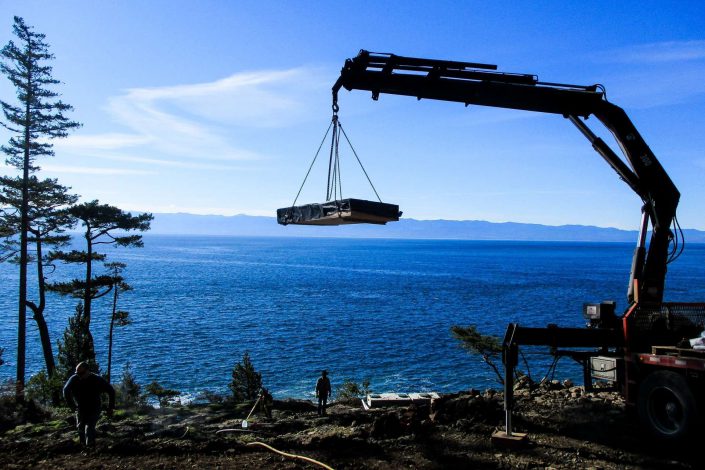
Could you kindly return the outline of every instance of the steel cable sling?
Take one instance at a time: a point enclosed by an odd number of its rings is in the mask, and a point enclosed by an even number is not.
[[[331,139],[329,155],[326,196],[326,202],[335,201],[338,212],[338,216],[342,217],[339,200],[343,200],[342,189],[342,183],[339,146],[341,133],[343,135],[368,182],[373,190],[378,201],[383,203],[378,193],[358,155],[342,125],[334,108],[333,117],[316,152],[293,202],[288,211],[286,217],[290,221],[294,210],[297,202],[323,146],[330,133]]]

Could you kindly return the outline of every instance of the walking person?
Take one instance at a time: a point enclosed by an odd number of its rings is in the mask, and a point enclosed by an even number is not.
[[[327,371],[323,370],[321,373],[321,377],[318,378],[316,385],[316,395],[318,399],[318,416],[326,415],[326,407],[328,398],[331,396],[331,386],[330,381],[327,376]]]
[[[63,388],[63,394],[70,408],[75,411],[80,444],[92,448],[95,444],[96,425],[101,413],[101,393],[107,393],[109,400],[107,415],[111,418],[115,404],[115,392],[113,387],[101,377],[91,372],[86,362],[81,362],[76,367],[75,374],[70,377]]]

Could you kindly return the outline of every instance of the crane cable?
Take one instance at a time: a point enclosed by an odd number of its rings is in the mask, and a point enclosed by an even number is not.
[[[321,462],[311,458],[295,454],[292,454],[281,451],[269,445],[262,442],[257,441],[255,442],[250,442],[245,445],[250,446],[259,446],[263,447],[284,457],[289,458],[295,460],[300,460],[317,465],[327,470],[334,470],[333,468]]]
[[[337,113],[333,114],[332,122],[333,130],[331,138],[331,145],[329,158],[328,177],[328,183],[326,193],[326,201],[331,201],[337,199],[338,194],[342,200],[342,184],[339,157],[339,144],[340,134],[339,129],[342,130],[338,118]]]
[[[377,197],[380,204],[382,201],[375,187],[372,182],[361,161],[358,155],[343,128],[341,124],[337,123],[340,130],[345,138],[360,166],[374,192]]]
[[[291,206],[293,208],[296,204],[297,201],[310,173],[315,162],[324,144],[334,122],[331,122],[326,132],[310,165],[302,183],[293,202]]]
[[[333,107],[333,116],[331,121],[308,169],[301,185],[291,206],[295,207],[300,195],[307,180],[325,142],[332,129],[331,139],[326,197],[327,201],[333,200],[339,196],[342,200],[342,183],[339,158],[339,144],[341,132],[347,142],[379,202],[383,202],[380,197],[357,153],[338,118],[337,112],[339,108],[335,104]]]

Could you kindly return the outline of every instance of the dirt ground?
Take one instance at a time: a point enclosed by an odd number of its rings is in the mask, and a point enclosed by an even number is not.
[[[613,393],[585,393],[581,387],[568,387],[555,384],[533,391],[518,391],[514,422],[515,431],[528,433],[528,443],[517,449],[498,447],[491,440],[492,431],[503,428],[504,414],[501,393],[472,391],[444,396],[430,407],[418,406],[364,410],[354,402],[332,404],[326,417],[318,417],[311,402],[290,400],[275,401],[272,419],[255,414],[247,430],[242,429],[241,420],[250,410],[221,404],[211,404],[117,413],[112,420],[102,419],[98,427],[99,434],[96,448],[86,451],[79,446],[70,415],[55,412],[26,424],[0,430],[0,468],[11,469],[41,468],[46,469],[176,469],[321,468],[316,463],[278,454],[262,445],[290,454],[315,460],[336,469],[451,469],[458,468],[649,469],[700,469],[702,459],[691,445],[666,445],[650,440],[635,423],[627,418],[623,401]]]

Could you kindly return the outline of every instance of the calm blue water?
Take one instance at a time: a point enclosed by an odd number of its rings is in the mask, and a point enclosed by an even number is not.
[[[121,308],[129,311],[134,323],[116,331],[113,374],[117,376],[127,360],[132,362],[139,383],[155,380],[189,394],[206,389],[225,393],[233,366],[246,350],[276,397],[310,397],[320,369],[329,369],[334,386],[344,379],[371,379],[373,391],[450,391],[498,386],[495,377],[481,361],[462,350],[449,332],[451,325],[477,324],[482,332],[502,336],[509,321],[537,327],[556,322],[563,326],[582,326],[582,302],[614,299],[623,310],[633,245],[629,244],[322,239],[147,236],[144,248],[112,250],[110,259],[127,263],[126,277],[135,290],[122,296]],[[705,245],[692,245],[670,269],[666,300],[705,301]],[[16,337],[16,267],[4,263],[0,267],[0,347],[4,347],[6,364],[0,367],[0,380],[14,377]],[[92,325],[100,366],[106,366],[109,302],[103,298],[95,304]],[[50,296],[46,314],[54,343],[61,336],[76,301]],[[28,319],[28,376],[44,367],[35,323]],[[529,358],[534,376],[542,376],[550,359],[532,354]],[[578,369],[565,358],[557,375],[579,377]],[[52,280],[75,275],[69,268],[60,265]]]

